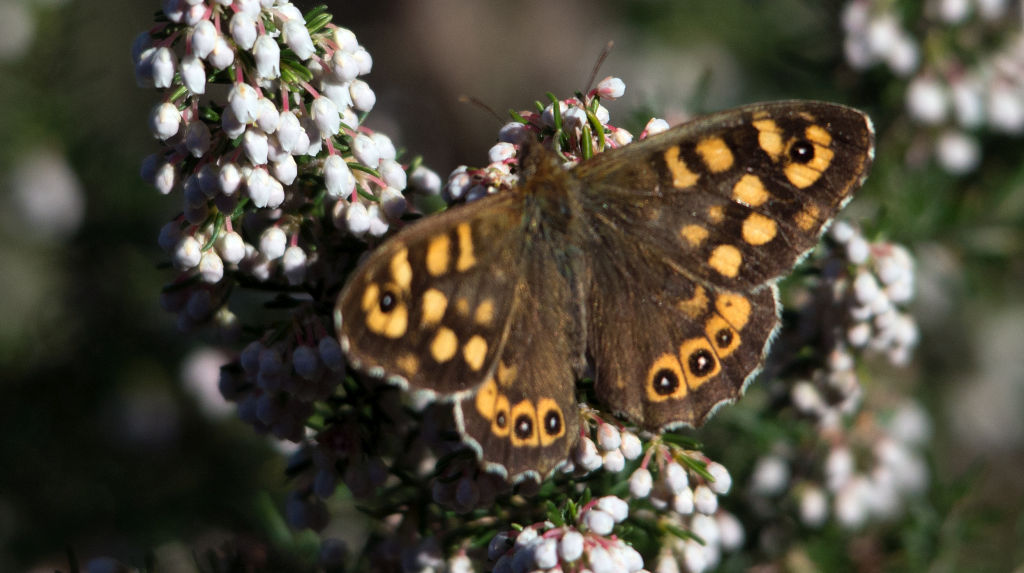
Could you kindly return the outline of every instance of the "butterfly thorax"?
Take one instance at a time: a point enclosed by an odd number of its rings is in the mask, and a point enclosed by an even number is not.
[[[523,156],[519,164],[520,174],[520,186],[514,191],[522,195],[524,203],[524,222],[530,235],[541,233],[549,240],[566,239],[578,223],[578,217],[581,212],[579,186],[579,181],[564,167],[556,154],[538,144],[524,146]]]

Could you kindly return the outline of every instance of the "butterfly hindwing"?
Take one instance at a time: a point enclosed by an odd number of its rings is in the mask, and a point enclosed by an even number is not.
[[[460,431],[477,450],[485,466],[494,468],[516,481],[528,476],[542,479],[566,459],[570,448],[579,436],[579,408],[576,401],[575,382],[580,374],[570,358],[577,351],[578,339],[571,334],[580,327],[569,312],[553,312],[554,308],[567,307],[571,294],[569,283],[557,272],[552,273],[545,254],[535,253],[526,265],[529,278],[518,292],[509,336],[492,374],[474,395],[465,398],[457,404],[457,422]]]

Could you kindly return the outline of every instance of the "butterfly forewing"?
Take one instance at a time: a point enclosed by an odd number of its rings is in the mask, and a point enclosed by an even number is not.
[[[867,116],[844,106],[814,102],[780,102],[755,105],[710,115],[580,164],[573,172],[585,183],[585,211],[594,214],[593,235],[603,240],[619,237],[618,245],[631,241],[661,252],[666,264],[693,280],[732,289],[751,289],[784,275],[817,241],[823,228],[865,178],[873,153],[873,132]]]
[[[474,390],[489,375],[506,339],[517,286],[524,279],[518,269],[523,243],[517,232],[521,216],[520,198],[512,194],[496,195],[412,224],[372,252],[343,290],[337,306],[339,339],[351,364],[362,371],[420,390],[427,390],[446,396]]]

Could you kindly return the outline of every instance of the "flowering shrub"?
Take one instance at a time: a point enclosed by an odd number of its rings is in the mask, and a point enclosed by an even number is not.
[[[914,403],[901,403],[888,418],[874,413],[855,368],[864,355],[881,355],[897,366],[906,365],[917,342],[916,324],[904,307],[913,296],[913,257],[901,245],[869,241],[849,222],[835,225],[822,253],[810,262],[821,272],[794,287],[794,321],[805,338],[788,340],[772,360],[770,391],[779,397],[759,413],[779,420],[779,440],[761,453],[741,486],[713,449],[679,433],[649,435],[585,405],[586,429],[568,463],[548,481],[513,484],[480,469],[471,451],[457,439],[450,405],[429,402],[349,373],[333,330],[333,300],[361,253],[439,196],[446,202],[467,201],[515,186],[518,145],[526,134],[552,140],[569,164],[633,141],[631,133],[613,124],[603,103],[624,95],[624,82],[610,76],[586,92],[521,111],[501,129],[484,168],[457,167],[444,184],[434,172],[399,152],[388,136],[360,126],[376,99],[365,77],[373,62],[352,31],[337,26],[322,8],[305,14],[281,0],[164,0],[159,22],[135,41],[132,53],[139,85],[160,89],[164,99],[152,109],[150,129],[163,148],[143,162],[143,175],[160,193],[180,196],[182,213],[164,226],[158,239],[176,273],[160,299],[184,332],[213,325],[237,357],[221,370],[220,390],[255,431],[298,444],[287,468],[293,492],[283,512],[291,526],[329,532],[340,483],[371,519],[367,545],[351,558],[336,539],[324,539],[323,565],[361,570],[444,571],[494,570],[703,571],[716,567],[728,554],[743,551],[769,559],[786,549],[776,532],[795,525],[819,528],[831,517],[850,530],[897,515],[905,498],[921,493],[928,483],[919,449],[928,439],[928,421]],[[887,63],[901,74],[917,59],[907,45]],[[640,138],[668,129],[666,121],[652,118]],[[807,347],[813,353],[794,367],[792,358]],[[754,533],[764,551],[751,550]],[[743,499],[726,501],[739,488]]]

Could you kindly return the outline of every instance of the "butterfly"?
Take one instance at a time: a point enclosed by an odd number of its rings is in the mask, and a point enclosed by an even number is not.
[[[650,431],[701,425],[720,405],[736,400],[760,368],[781,319],[775,283],[813,248],[827,225],[863,182],[873,159],[874,135],[870,119],[859,111],[833,103],[784,101],[751,105],[708,115],[627,145],[602,152],[567,169],[554,151],[530,141],[519,152],[519,186],[414,222],[376,248],[351,276],[336,302],[335,317],[338,339],[351,365],[370,376],[453,403],[458,430],[487,468],[515,480],[546,477],[566,459],[583,429],[575,382],[591,375],[597,399],[606,410]]]

